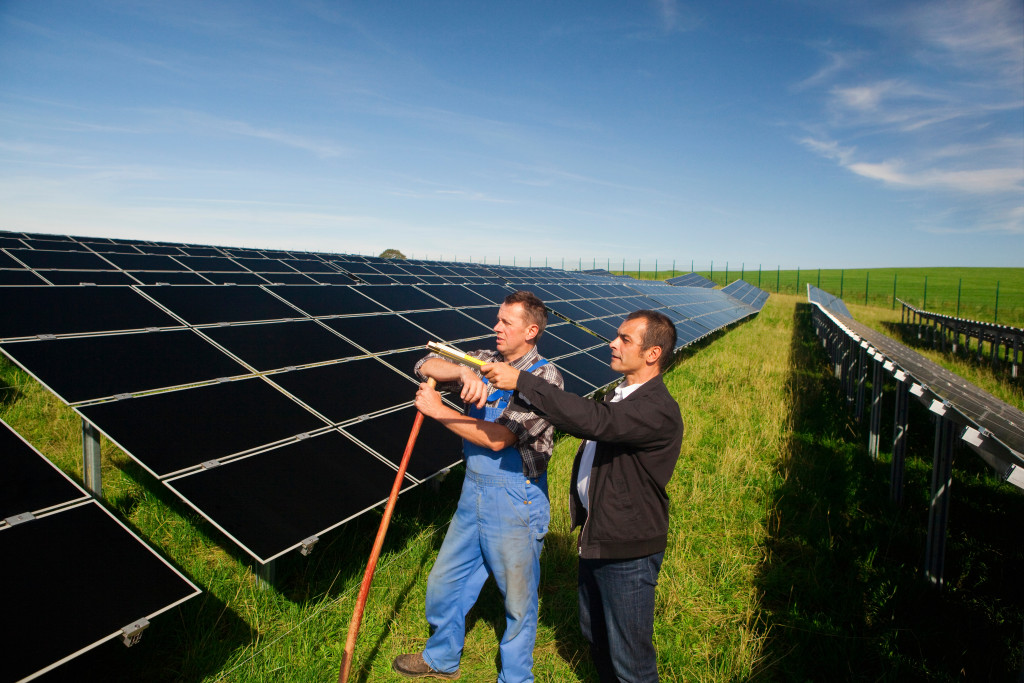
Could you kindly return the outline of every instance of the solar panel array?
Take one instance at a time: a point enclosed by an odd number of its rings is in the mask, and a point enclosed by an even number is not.
[[[713,288],[716,286],[713,281],[701,275],[692,272],[687,274],[674,277],[666,280],[667,283],[676,286],[698,287],[707,288]]]
[[[375,258],[340,254],[277,251],[0,232],[0,280],[5,302],[0,315],[0,349],[262,564],[313,542],[322,534],[386,500],[413,413],[416,379],[411,372],[429,339],[467,348],[492,348],[496,306],[515,289],[534,290],[550,307],[549,325],[539,342],[540,351],[562,371],[568,391],[589,395],[620,378],[609,369],[607,345],[626,313],[643,308],[662,310],[676,323],[681,347],[757,312],[764,299],[741,301],[724,292],[547,269]],[[426,421],[405,479],[408,489],[461,462],[460,441],[436,423]]]
[[[880,362],[887,362],[889,370],[917,388],[912,393],[939,414],[958,423],[964,428],[960,436],[1006,479],[1024,488],[1024,412],[1004,402],[897,341],[854,320],[841,300],[809,285],[808,296],[841,330],[858,344],[865,344],[869,354]]]
[[[155,617],[197,595],[201,591],[138,538],[87,493],[12,430],[6,423],[0,420],[0,454],[4,474],[0,479],[0,554],[5,586],[4,612],[10,618],[4,639],[3,680],[20,680],[35,677],[119,635],[130,635]]]

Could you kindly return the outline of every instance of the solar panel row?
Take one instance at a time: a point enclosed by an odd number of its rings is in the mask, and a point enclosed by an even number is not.
[[[568,390],[587,395],[619,378],[609,369],[606,345],[626,313],[641,308],[661,309],[678,325],[680,347],[756,311],[717,290],[698,290],[542,269],[390,260],[327,254],[307,254],[99,240],[45,240],[36,235],[6,236],[0,244],[26,268],[61,265],[50,257],[63,249],[74,257],[101,258],[120,267],[164,267],[169,256],[181,264],[261,261],[267,273],[287,267],[309,274],[332,264],[355,276],[416,277],[445,268],[454,277],[475,279],[472,283],[251,285],[6,286],[8,304],[0,320],[0,349],[78,411],[86,419],[261,562],[268,561],[384,500],[399,448],[386,437],[404,432],[401,420],[411,422],[416,380],[411,371],[428,339],[470,347],[490,347],[497,304],[515,288],[531,288],[553,311],[539,347],[562,371]],[[459,462],[459,443],[448,432],[430,427],[420,439],[422,453],[407,474],[410,487]],[[304,491],[319,468],[345,479],[321,499]],[[234,488],[233,515],[217,495],[228,480]],[[277,462],[296,461],[289,473],[272,475]],[[331,467],[319,462],[317,452],[331,452]],[[268,530],[265,518],[291,521]],[[62,264],[77,269],[83,262],[71,260]],[[44,253],[37,261],[21,252]],[[262,490],[270,480],[277,495]]]
[[[12,430],[6,423],[0,420],[0,455],[5,473],[0,479],[0,562],[4,568],[6,614],[18,621],[8,624],[4,640],[4,680],[19,680],[36,676],[77,655],[118,636],[124,628],[143,619],[149,620],[200,593],[199,589],[153,551],[89,495]]]

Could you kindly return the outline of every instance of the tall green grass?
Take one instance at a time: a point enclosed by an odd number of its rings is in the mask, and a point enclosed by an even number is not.
[[[689,349],[665,378],[687,422],[683,446],[669,493],[671,500],[670,540],[657,594],[655,635],[663,681],[809,680],[1009,680],[1020,666],[1024,601],[1012,587],[1024,570],[1024,545],[1013,527],[1024,511],[1021,492],[997,482],[970,452],[957,456],[945,591],[929,590],[921,576],[931,438],[927,415],[916,414],[908,469],[907,504],[900,509],[887,502],[887,454],[875,463],[866,456],[866,433],[847,413],[808,323],[802,296],[772,295],[761,314]],[[336,679],[350,613],[380,515],[371,512],[323,538],[310,557],[286,556],[273,586],[261,589],[247,559],[232,544],[117,450],[104,442],[104,485],[108,505],[203,588],[204,595],[155,620],[140,644],[130,649],[112,642],[60,669],[61,677],[119,681],[326,681]],[[423,485],[401,497],[381,556],[360,634],[352,681],[398,680],[389,669],[394,655],[420,650],[428,634],[422,611],[426,580],[457,499],[463,473],[458,468],[438,486]],[[534,672],[538,681],[591,681],[595,675],[576,623],[576,560],[574,534],[568,528],[567,495],[575,438],[560,439],[551,467],[552,522],[542,558],[541,606]],[[64,469],[81,479],[79,423],[74,414],[8,362],[0,363],[0,415]],[[489,582],[471,614],[462,668],[464,680],[494,680],[504,616],[497,590]]]

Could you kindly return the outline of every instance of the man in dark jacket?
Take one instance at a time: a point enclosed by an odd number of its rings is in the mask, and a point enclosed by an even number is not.
[[[631,313],[619,327],[617,337],[610,344],[612,369],[624,374],[624,381],[601,403],[570,394],[502,363],[484,365],[481,372],[499,389],[516,389],[520,397],[559,429],[583,439],[574,461],[570,501],[572,528],[578,527],[579,575],[578,579],[580,628],[588,641],[601,681],[656,681],[658,676],[653,638],[655,586],[667,543],[668,503],[666,488],[679,455],[684,428],[679,408],[660,377],[675,353],[676,333],[672,321],[656,311],[642,310]]]

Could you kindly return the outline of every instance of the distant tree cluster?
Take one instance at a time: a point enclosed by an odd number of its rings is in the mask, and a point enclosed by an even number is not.
[[[404,260],[408,258],[399,250],[390,248],[383,251],[380,255],[381,258],[392,259],[399,259]]]

